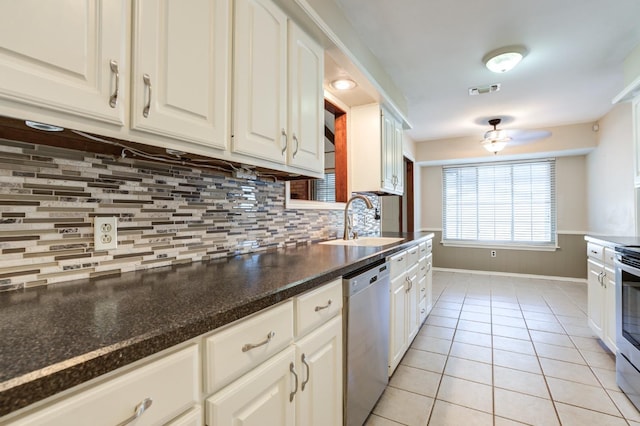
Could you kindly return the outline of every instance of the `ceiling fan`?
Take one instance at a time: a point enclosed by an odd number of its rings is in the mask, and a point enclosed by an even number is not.
[[[507,144],[518,144],[530,142],[551,136],[551,132],[546,130],[522,130],[512,129],[508,130],[504,129],[496,129],[503,119],[496,118],[488,120],[488,124],[493,126],[493,129],[488,131],[484,134],[484,138],[481,142],[481,144],[486,150],[495,154],[505,148]]]

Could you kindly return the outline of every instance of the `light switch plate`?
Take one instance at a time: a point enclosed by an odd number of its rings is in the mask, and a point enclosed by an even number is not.
[[[94,217],[94,251],[117,249],[117,217]]]

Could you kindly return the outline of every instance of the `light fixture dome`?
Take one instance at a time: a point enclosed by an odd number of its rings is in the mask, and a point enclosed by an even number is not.
[[[349,90],[354,88],[358,85],[357,84],[356,82],[350,79],[346,78],[341,78],[343,79],[338,79],[333,81],[330,83],[331,87],[332,87],[337,90]]]
[[[502,73],[507,72],[514,68],[525,56],[527,52],[523,46],[509,46],[494,50],[485,55],[483,59],[483,62],[488,69],[496,73]]]

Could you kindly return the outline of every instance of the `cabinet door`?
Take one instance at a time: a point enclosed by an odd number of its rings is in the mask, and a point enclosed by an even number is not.
[[[636,187],[640,187],[640,96],[637,96],[632,102],[632,111],[633,133],[635,156],[634,166],[635,170],[634,182]]]
[[[409,346],[417,334],[420,326],[420,315],[419,308],[420,298],[418,274],[418,265],[416,265],[407,272],[408,281],[408,287],[406,293],[406,304],[407,302],[406,310],[407,332],[407,346]]]
[[[338,425],[342,423],[342,393],[343,387],[342,374],[343,370],[342,361],[342,318],[340,314],[296,343],[296,365],[299,372],[300,387],[296,397],[296,424],[310,426]]]
[[[3,1],[0,8],[0,98],[123,126],[127,88],[128,62],[127,57],[128,1],[103,1],[21,0],[17,1]]]
[[[433,256],[431,252],[427,257],[427,262],[426,269],[427,267],[425,291],[426,295],[425,294],[426,304],[425,303],[426,310],[426,316],[430,313],[433,307]]]
[[[389,356],[389,376],[391,376],[405,353],[407,348],[407,338],[406,305],[406,274],[402,274],[391,281],[390,315]]]
[[[134,3],[133,60],[132,84],[133,88],[132,125],[134,129],[224,149],[226,145],[229,102],[228,76],[231,61],[230,54],[231,36],[229,27],[231,18],[229,0],[192,0],[185,2],[146,0],[139,0]]]
[[[381,189],[391,192],[395,192],[396,179],[395,150],[395,145],[394,141],[395,135],[395,129],[393,117],[382,109],[381,122],[382,129],[381,154],[381,165],[382,169],[381,174],[382,179],[381,184]]]
[[[602,326],[603,304],[603,285],[601,282],[603,267],[604,266],[588,258],[588,323],[593,332],[599,337],[602,338]]]
[[[403,133],[402,124],[398,121],[394,119],[394,145],[393,149],[394,155],[394,162],[395,170],[394,175],[396,176],[394,189],[397,194],[402,195],[404,192],[404,165],[403,142]]]
[[[289,23],[289,128],[288,151],[288,164],[294,167],[320,173],[324,173],[324,102],[322,85],[323,77],[323,50],[319,45],[290,20]]]
[[[616,291],[615,270],[606,266],[605,271],[606,275],[604,279],[604,287],[603,316],[603,341],[614,354],[617,352],[616,339]]]
[[[290,367],[294,364],[295,349],[291,346],[234,382],[206,400],[207,411],[206,415],[207,425],[229,425],[242,426],[265,425],[294,426],[294,409],[295,397],[291,401],[290,394],[295,391],[295,379]],[[299,375],[299,369],[294,367],[295,372]]]
[[[271,0],[235,0],[234,53],[234,65],[232,151],[238,153],[285,164],[287,146],[286,122],[287,104],[287,66],[287,17]]]

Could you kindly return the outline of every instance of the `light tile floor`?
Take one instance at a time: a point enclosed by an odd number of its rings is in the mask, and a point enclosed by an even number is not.
[[[389,385],[366,422],[366,426],[429,425],[575,425],[623,425],[640,426],[640,414],[615,384],[615,359],[594,336],[586,324],[587,288],[585,283],[448,272],[434,272],[434,308],[392,377]]]

